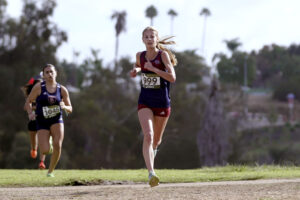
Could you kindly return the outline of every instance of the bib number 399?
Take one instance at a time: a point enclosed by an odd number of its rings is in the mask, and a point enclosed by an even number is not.
[[[160,88],[160,77],[155,74],[148,74],[142,73],[142,86],[145,88],[153,88],[155,89]]]

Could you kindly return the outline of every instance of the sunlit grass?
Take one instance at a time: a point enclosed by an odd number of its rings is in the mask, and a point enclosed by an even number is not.
[[[85,185],[94,184],[104,184],[104,182],[116,182],[120,181],[133,182],[147,182],[148,175],[146,169],[130,170],[111,170],[107,169],[95,170],[55,170],[55,178],[50,178],[46,177],[47,170],[24,170],[2,169],[0,172],[0,187],[13,187],[34,186],[38,187],[43,186],[51,186],[72,185],[81,184]],[[223,167],[216,167],[184,170],[172,169],[158,169],[156,172],[160,178],[161,183],[198,182],[225,181],[247,180],[266,179],[291,178],[300,178],[300,167],[272,166],[227,166]]]

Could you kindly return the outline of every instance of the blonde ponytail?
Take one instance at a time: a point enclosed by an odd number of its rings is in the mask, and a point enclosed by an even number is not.
[[[165,45],[172,45],[176,44],[175,42],[171,40],[171,41],[168,40],[172,38],[175,36],[170,36],[168,37],[167,37],[163,39],[158,41],[157,48],[161,50],[166,51],[169,55],[172,65],[175,66],[177,65],[177,60],[175,54],[169,49],[164,46]]]

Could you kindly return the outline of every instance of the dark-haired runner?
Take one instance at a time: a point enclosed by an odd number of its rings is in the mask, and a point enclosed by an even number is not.
[[[31,149],[30,154],[33,159],[35,159],[37,156],[38,145],[37,132],[37,127],[36,120],[29,120],[28,125],[28,129],[30,137]],[[33,87],[38,83],[42,82],[42,78],[41,75],[37,75],[37,76],[31,78],[25,86],[21,87],[21,89],[24,94],[25,98],[29,98],[28,97]],[[45,159],[45,155],[41,153],[40,154],[40,161],[38,167],[40,169],[45,169],[46,167],[44,163]],[[32,102],[32,109],[34,113],[36,109],[36,103],[34,102]],[[25,106],[24,109],[26,110]]]
[[[49,167],[47,175],[49,177],[54,177],[53,172],[59,160],[61,155],[61,151],[64,135],[64,126],[62,114],[62,110],[64,110],[68,113],[72,113],[72,108],[69,96],[68,90],[63,86],[56,82],[57,72],[55,66],[51,64],[47,64],[43,69],[43,76],[44,82],[36,84],[32,90],[26,102],[25,106],[30,120],[37,119],[38,138],[40,149],[43,154],[47,154],[51,153],[51,150],[49,140],[50,136],[52,136],[53,142],[53,150]],[[36,102],[36,113],[32,112],[32,102]]]

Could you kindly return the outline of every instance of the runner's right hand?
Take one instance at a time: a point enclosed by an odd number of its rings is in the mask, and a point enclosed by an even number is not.
[[[32,121],[36,119],[36,115],[34,111],[29,114],[28,115],[29,120],[31,120]]]
[[[135,64],[134,67],[130,72],[130,76],[134,78],[134,76],[135,78],[137,74],[137,70]]]

